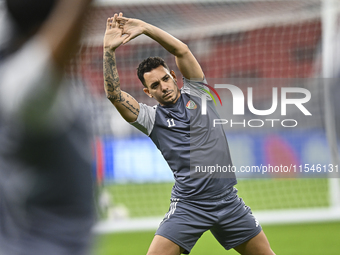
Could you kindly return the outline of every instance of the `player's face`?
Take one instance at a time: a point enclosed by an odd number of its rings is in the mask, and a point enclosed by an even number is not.
[[[162,66],[160,66],[144,74],[145,83],[148,88],[144,88],[144,92],[150,97],[155,98],[162,106],[165,105],[176,103],[180,95],[180,92],[177,85],[177,80],[174,72],[172,70],[171,72]]]

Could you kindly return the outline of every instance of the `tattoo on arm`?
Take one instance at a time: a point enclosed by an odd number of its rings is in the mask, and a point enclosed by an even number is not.
[[[132,113],[136,116],[138,116],[139,112],[139,110],[132,105],[128,100],[125,101],[121,104]]]
[[[136,108],[129,100],[129,98],[133,99],[134,100],[132,97],[125,93],[124,97],[123,93],[120,88],[120,82],[118,72],[116,66],[115,53],[111,51],[105,51],[104,54],[104,61],[103,65],[104,77],[104,86],[107,97],[112,103],[118,102],[124,107],[130,111],[130,112],[136,116],[138,116],[140,110]]]
[[[103,65],[104,77],[104,86],[107,97],[112,102],[123,102],[126,100],[125,99],[122,95],[122,93],[120,87],[120,82],[118,72],[116,67],[115,54],[114,52],[108,50],[104,52],[104,61]]]

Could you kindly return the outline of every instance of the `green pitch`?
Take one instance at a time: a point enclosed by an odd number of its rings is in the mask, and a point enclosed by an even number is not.
[[[326,179],[318,179],[284,179],[238,180],[237,187],[239,191],[239,196],[243,198],[253,211],[277,209],[327,207],[328,205],[328,185]],[[340,254],[340,222],[333,223],[290,225],[263,226],[265,232],[276,254],[287,255],[298,254],[319,255],[323,254],[332,255],[336,255]],[[168,210],[172,183],[146,183],[142,184],[122,184],[108,185],[104,188],[112,195],[114,205],[121,205],[128,209],[130,217],[163,216]],[[149,232],[143,232],[121,233],[102,235],[97,236],[94,249],[94,255],[105,255],[146,254],[148,248],[154,236],[154,231]],[[212,254],[216,255],[223,254],[238,254],[232,250],[227,252],[221,247],[209,232],[206,232],[198,242],[191,254],[195,255]]]
[[[340,234],[340,222],[332,222],[328,223],[302,224],[289,225],[262,226],[271,244],[272,249],[278,254],[283,255],[292,255],[296,254],[303,255],[340,255],[340,244],[339,240]],[[97,236],[94,251],[94,255],[122,255],[145,254],[153,237],[154,232],[136,232],[132,233],[124,233],[103,235]],[[210,232],[206,232],[197,243],[190,254],[195,255],[203,255],[212,254],[216,255],[229,254],[239,254],[233,250],[225,251],[213,237]]]
[[[277,209],[301,208],[324,207],[328,207],[328,190],[327,179],[303,179],[275,179],[245,180],[239,179],[236,186],[239,191],[239,196],[242,197],[246,204],[251,207],[253,211]],[[128,209],[130,217],[163,216],[167,211],[169,207],[172,183],[146,183],[142,184],[123,184],[107,185],[105,189],[112,195],[114,204],[118,205],[122,205]]]

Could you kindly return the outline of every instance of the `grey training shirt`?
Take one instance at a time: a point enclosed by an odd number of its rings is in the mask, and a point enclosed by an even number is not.
[[[136,121],[131,124],[150,137],[154,143],[161,152],[164,158],[173,172],[175,183],[172,190],[172,198],[196,200],[218,198],[224,196],[230,187],[237,183],[235,174],[231,172],[223,172],[212,174],[206,170],[209,169],[221,170],[223,166],[227,167],[232,165],[228,144],[224,131],[221,125],[213,126],[213,120],[220,118],[216,110],[212,98],[203,90],[208,88],[202,84],[206,83],[206,79],[202,82],[192,81],[184,78],[184,85],[181,91],[181,95],[175,104],[163,106],[159,105],[152,107],[140,103],[140,112]],[[207,101],[207,115],[201,115],[201,93],[206,93]]]

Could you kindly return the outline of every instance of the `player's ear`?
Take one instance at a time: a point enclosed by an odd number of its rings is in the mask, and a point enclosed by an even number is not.
[[[143,88],[144,93],[147,94],[150,98],[154,97],[149,93],[149,89],[147,88]]]
[[[177,78],[175,73],[172,69],[170,72],[170,73],[174,80],[177,82]]]

